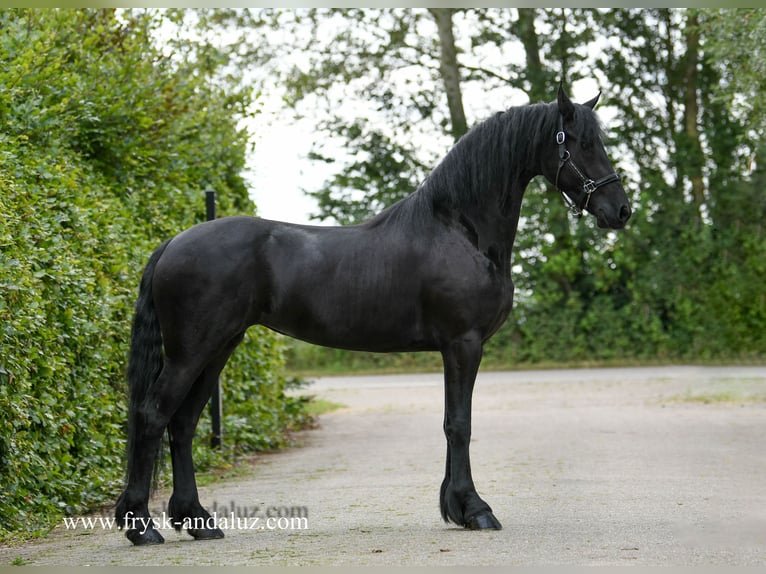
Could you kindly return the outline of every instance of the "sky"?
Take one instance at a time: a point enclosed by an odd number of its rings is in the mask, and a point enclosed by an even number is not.
[[[276,90],[261,96],[256,104],[260,113],[243,120],[239,127],[246,127],[255,150],[248,153],[245,176],[251,190],[250,197],[256,203],[258,216],[287,222],[328,226],[331,222],[310,221],[310,215],[319,211],[316,202],[304,193],[302,189],[318,189],[330,173],[320,165],[315,165],[307,159],[314,135],[312,124],[308,119],[298,123],[283,107],[282,94]],[[178,27],[169,22],[164,23],[155,33],[160,46],[167,46],[167,38],[179,33]],[[219,38],[225,45],[237,40],[236,34],[231,35],[221,29]],[[183,32],[194,37],[196,33],[193,28]],[[166,53],[172,57],[172,49]]]
[[[255,151],[250,155],[248,180],[251,186],[251,197],[257,205],[257,213],[260,217],[295,223],[319,225],[321,223],[309,220],[310,214],[318,211],[316,202],[301,190],[306,189],[317,189],[329,174],[324,174],[320,166],[315,166],[306,158],[314,135],[308,122],[296,123],[276,111],[263,113],[251,126],[252,141],[255,145]]]

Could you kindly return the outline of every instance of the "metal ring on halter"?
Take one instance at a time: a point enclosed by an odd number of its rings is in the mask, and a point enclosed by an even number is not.
[[[559,129],[556,133],[555,139],[559,149],[559,163],[555,180],[555,186],[562,196],[565,203],[569,208],[573,215],[580,216],[583,214],[583,210],[587,209],[591,196],[597,189],[610,183],[619,182],[620,178],[618,174],[614,172],[596,180],[588,177],[579,169],[571,158],[571,154],[566,147],[566,135],[563,125],[563,117],[560,113],[559,118]],[[559,178],[562,168],[568,164],[576,174],[582,181],[582,190],[585,196],[585,200],[582,207],[578,206],[575,200],[567,196],[563,189],[559,187]]]

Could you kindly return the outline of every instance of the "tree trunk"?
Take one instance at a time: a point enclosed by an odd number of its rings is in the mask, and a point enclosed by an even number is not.
[[[457,53],[454,39],[452,18],[453,10],[445,8],[433,8],[428,10],[435,20],[437,25],[441,49],[440,60],[440,69],[446,92],[451,123],[451,133],[454,139],[458,140],[468,129],[466,117],[464,112],[460,82],[460,69],[457,59]]]
[[[704,159],[704,153],[701,146],[698,127],[699,105],[697,94],[699,55],[699,25],[697,13],[690,11],[684,32],[686,47],[686,57],[684,63],[683,85],[684,89],[684,125],[685,139],[689,147],[688,151],[689,167],[688,171],[695,203],[698,209],[705,201],[705,189],[702,170]]]
[[[525,76],[527,81],[526,91],[532,103],[540,101],[550,101],[552,88],[546,81],[546,76],[541,63],[539,39],[535,29],[536,9],[532,8],[518,8],[518,20],[514,31],[524,47],[526,64]]]

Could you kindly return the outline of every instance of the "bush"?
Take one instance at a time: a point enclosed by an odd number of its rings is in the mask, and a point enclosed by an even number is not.
[[[236,127],[239,114],[249,104],[249,92],[224,82],[209,62],[172,61],[153,47],[152,36],[160,21],[144,13],[115,14],[112,10],[0,10],[0,327],[0,540],[18,532],[36,532],[52,527],[64,513],[79,512],[113,499],[122,484],[126,415],[125,365],[132,312],[141,270],[152,250],[164,239],[203,219],[203,189],[217,189],[222,214],[254,212],[242,177],[247,135]],[[303,420],[295,401],[285,400],[281,340],[272,332],[260,331],[241,346],[224,375],[225,412],[229,452],[284,445],[284,429]]]

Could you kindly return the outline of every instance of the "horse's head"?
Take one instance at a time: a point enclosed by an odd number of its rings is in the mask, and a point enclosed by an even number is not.
[[[573,103],[560,85],[558,93],[558,121],[555,136],[556,161],[551,160],[545,172],[547,178],[557,187],[574,214],[579,214],[586,210],[595,216],[599,227],[620,229],[624,227],[631,214],[629,202],[618,175],[614,171],[608,158],[602,142],[600,124],[593,110],[601,94],[582,105]]]

